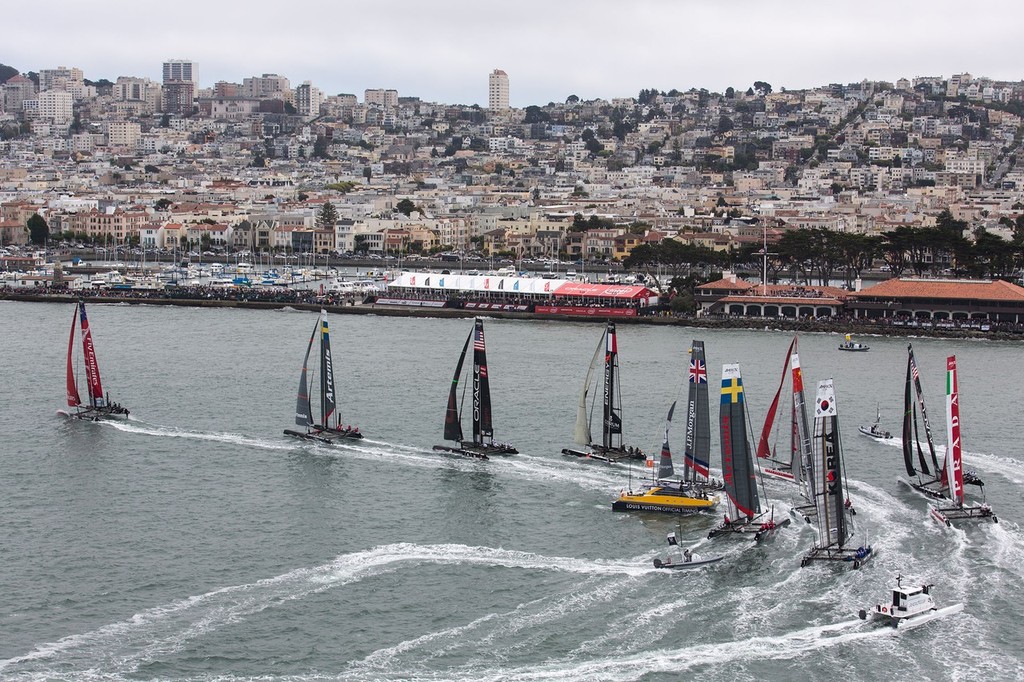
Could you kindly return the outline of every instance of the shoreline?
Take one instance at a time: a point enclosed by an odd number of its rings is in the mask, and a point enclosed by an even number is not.
[[[713,329],[735,329],[851,334],[862,336],[950,338],[1008,341],[1024,341],[1024,332],[999,330],[987,331],[953,328],[896,326],[849,320],[832,321],[754,318],[708,318],[664,316],[615,317],[616,323]],[[496,319],[597,323],[604,324],[608,318],[599,314],[582,316],[489,310],[484,311],[454,308],[429,308],[364,304],[346,305],[311,303],[292,301],[260,301],[215,299],[100,296],[86,296],[87,300],[94,303],[261,310],[291,308],[316,312],[323,309],[332,314],[373,315],[392,317],[470,318],[480,316]],[[24,293],[0,290],[0,301],[72,304],[83,297],[67,294]]]

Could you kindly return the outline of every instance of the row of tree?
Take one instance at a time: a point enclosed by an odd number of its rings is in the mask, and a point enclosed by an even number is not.
[[[1017,279],[1024,268],[1024,215],[1003,222],[1013,231],[1009,241],[978,226],[968,239],[968,223],[955,219],[948,211],[943,211],[934,227],[902,226],[878,236],[839,232],[823,228],[789,230],[770,247],[766,255],[762,246],[752,245],[734,250],[720,251],[667,239],[657,244],[644,244],[635,248],[623,263],[627,269],[677,277],[697,271],[707,272],[721,268],[760,271],[765,264],[769,281],[777,282],[782,275],[796,283],[824,285],[842,278],[848,287],[867,270],[883,263],[894,277],[936,275]]]

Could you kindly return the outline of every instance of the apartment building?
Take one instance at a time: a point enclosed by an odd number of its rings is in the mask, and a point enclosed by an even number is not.
[[[375,106],[383,108],[398,107],[398,91],[393,89],[366,89],[364,92],[364,103],[368,106]]]
[[[488,106],[491,111],[505,111],[510,108],[509,101],[509,79],[507,73],[502,70],[496,69],[489,74]]]

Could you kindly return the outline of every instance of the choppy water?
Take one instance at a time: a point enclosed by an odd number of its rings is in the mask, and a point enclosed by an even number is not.
[[[1005,342],[914,340],[934,428],[943,443],[944,356],[959,356],[966,463],[981,473],[1001,523],[949,531],[928,519],[926,501],[895,481],[902,472],[900,449],[856,434],[880,406],[885,427],[898,432],[906,340],[871,338],[867,354],[838,353],[839,335],[806,335],[800,341],[806,383],[834,375],[858,525],[880,552],[861,572],[798,566],[814,531],[795,525],[763,545],[701,541],[718,516],[683,519],[684,542],[727,557],[714,568],[680,575],[652,569],[676,518],[611,513],[609,504],[635,471],[562,457],[559,449],[570,444],[577,393],[602,327],[595,324],[488,321],[487,328],[497,438],[515,442],[522,455],[483,462],[449,458],[429,450],[441,437],[445,393],[470,321],[352,316],[331,318],[344,417],[368,434],[362,443],[331,447],[294,442],[280,433],[290,427],[298,369],[315,314],[95,304],[89,309],[105,386],[133,412],[129,423],[80,423],[61,419],[64,359],[72,305],[0,303],[2,393],[0,473],[0,679],[25,679],[564,680],[672,680],[695,674],[706,680],[800,679],[1019,679],[1024,626],[1017,614],[1024,591],[1024,536],[1020,528],[1024,457],[1019,448],[1022,348]],[[694,334],[706,341],[712,387],[724,362],[740,362],[754,423],[759,425],[778,380],[789,335],[773,332],[715,331],[621,325],[619,333],[627,442],[657,450],[667,406],[680,394],[687,349]],[[854,612],[883,598],[897,572],[934,583],[939,602],[965,602],[964,614],[900,634],[860,623]],[[768,492],[787,508],[797,497],[784,483],[768,483]]]

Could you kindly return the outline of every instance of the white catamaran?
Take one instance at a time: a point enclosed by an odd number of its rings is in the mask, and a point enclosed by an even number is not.
[[[623,434],[616,327],[609,321],[589,367],[580,396],[574,433],[574,441],[585,449],[563,448],[562,454],[610,462],[633,459],[644,459],[645,455],[640,448],[624,445]],[[602,420],[600,442],[594,442],[591,429],[597,399],[591,400],[590,393],[596,366],[603,349],[604,365],[601,396]]]
[[[336,386],[334,378],[329,329],[325,311],[321,310],[308,343],[302,366],[297,396],[295,419],[296,425],[303,427],[303,431],[285,429],[284,434],[300,438],[327,443],[364,438],[358,427],[342,425],[337,411]],[[313,406],[308,378],[310,354],[314,344],[319,338],[319,424],[314,417]]]
[[[952,503],[952,506],[931,507],[932,516],[949,527],[954,520],[973,519],[989,519],[999,521],[986,502],[976,505],[966,504],[964,496],[964,485],[977,485],[984,495],[984,483],[974,472],[963,469],[957,363],[955,355],[947,357],[946,398],[947,436],[947,452],[942,466],[938,463],[922,392],[919,373],[912,346],[908,344],[908,359],[904,399],[905,407],[902,438],[904,461],[911,487],[930,497]],[[926,456],[921,444],[917,413],[919,407],[920,413],[929,457]]]

